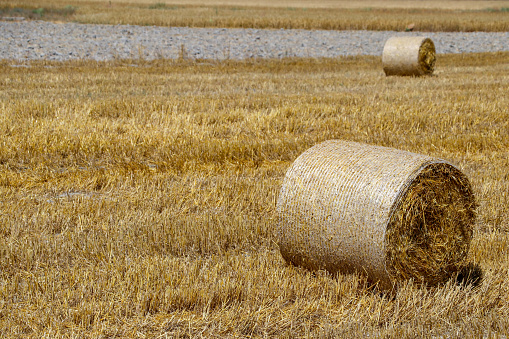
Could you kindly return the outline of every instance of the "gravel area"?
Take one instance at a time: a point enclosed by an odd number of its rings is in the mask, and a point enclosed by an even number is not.
[[[386,40],[392,36],[426,36],[432,39],[439,54],[509,51],[509,32],[496,33],[478,32],[467,33],[461,32],[440,32],[436,33],[420,32],[366,31],[285,30],[194,28],[121,25],[93,25],[70,23],[55,23],[39,21],[24,21],[18,22],[0,21],[0,59],[19,60],[54,60],[91,59],[101,61],[116,59],[142,58],[148,60],[163,58],[172,59],[182,57],[200,59],[236,59],[259,58],[308,57],[333,57],[353,55],[381,55]]]

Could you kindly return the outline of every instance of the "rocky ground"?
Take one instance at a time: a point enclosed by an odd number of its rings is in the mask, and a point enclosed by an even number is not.
[[[116,59],[144,59],[149,60],[162,58],[227,59],[302,57],[334,57],[352,55],[381,55],[386,40],[392,36],[426,36],[432,39],[439,54],[509,51],[509,32],[494,33],[482,32],[434,32],[352,31],[236,29],[169,27],[155,27],[124,25],[94,25],[71,23],[55,23],[39,21],[0,21],[0,59],[19,60],[52,60],[91,59],[100,61]]]

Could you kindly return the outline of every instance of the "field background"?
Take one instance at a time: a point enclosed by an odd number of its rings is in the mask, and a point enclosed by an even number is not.
[[[228,1],[212,0],[199,1],[195,0],[184,1],[172,0],[104,0],[100,1],[80,0],[3,0],[0,4],[0,16],[6,16],[57,21],[71,21],[96,24],[126,24],[168,26],[213,27],[320,29],[349,30],[391,30],[402,31],[412,23],[415,30],[426,31],[509,31],[509,1],[464,1],[460,0],[434,1],[415,0],[417,1],[375,0],[343,1],[279,0],[271,1],[265,0],[255,2],[232,0]]]
[[[509,52],[460,55],[439,55],[435,76],[422,78],[384,77],[380,57],[227,61],[176,60],[95,62],[91,61],[20,63],[0,60],[0,336],[7,338],[82,338],[367,337],[508,337],[509,333],[509,109]],[[284,263],[274,242],[275,205],[285,171],[298,155],[316,143],[336,138],[387,146],[447,159],[460,167],[471,180],[479,205],[473,241],[467,262],[480,266],[485,278],[479,286],[461,286],[453,279],[439,288],[421,288],[407,282],[393,296],[371,289],[364,276],[310,272]],[[64,8],[69,4],[79,7],[73,14],[57,13],[56,20],[75,20],[86,3],[91,12],[110,3],[37,1],[35,8]],[[493,19],[501,15],[507,23],[504,1],[484,2],[490,7],[460,9]],[[134,4],[112,1],[112,8],[126,6],[146,6],[147,2]],[[444,6],[467,4],[478,6],[480,2],[448,1]],[[448,9],[435,9],[450,19],[455,15]],[[23,2],[7,2],[11,11]],[[290,2],[295,9],[309,2]],[[278,10],[291,12],[284,1]]]

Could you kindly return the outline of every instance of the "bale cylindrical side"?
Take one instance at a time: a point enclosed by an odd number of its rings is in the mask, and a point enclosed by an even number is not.
[[[393,37],[388,39],[384,47],[382,58],[383,70],[387,76],[393,75],[406,76],[416,76],[429,75],[433,73],[436,59],[435,48],[434,44],[431,39],[424,37]]]
[[[337,140],[330,140],[314,146],[299,156],[287,171],[277,204],[279,218],[278,227],[278,245],[285,260],[310,269],[322,269],[342,273],[365,272],[372,282],[378,282],[381,288],[388,289],[404,279],[414,279],[419,283],[436,284],[450,277],[460,266],[467,253],[472,234],[475,201],[468,179],[454,166],[442,160],[395,149]],[[430,261],[423,262],[423,257]]]

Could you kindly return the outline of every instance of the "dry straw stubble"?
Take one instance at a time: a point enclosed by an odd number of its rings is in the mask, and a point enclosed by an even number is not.
[[[373,283],[378,283],[382,289],[390,289],[403,280],[411,279],[420,284],[435,285],[449,279],[460,267],[466,256],[472,236],[475,203],[473,193],[467,178],[451,164],[439,159],[394,149],[338,140],[331,140],[314,146],[302,154],[287,171],[277,206],[279,217],[278,241],[281,253],[285,260],[311,269],[325,269],[335,273],[365,272]]]
[[[387,76],[395,75],[404,76],[416,76],[431,75],[434,70],[436,59],[436,53],[434,44],[431,39],[424,37],[393,37],[388,39],[384,47],[382,58],[383,70]]]
[[[380,78],[380,58],[362,57],[319,60],[263,60],[209,64],[192,61],[33,63],[31,67],[11,67],[4,61],[0,78],[1,182],[2,232],[7,251],[3,260],[2,293],[1,338],[81,337],[208,337],[382,337],[439,337],[454,333],[462,337],[481,337],[489,331],[500,336],[508,333],[509,203],[508,158],[509,82],[508,53],[442,56],[441,66],[455,69],[429,81],[405,81],[405,86],[396,78]],[[478,289],[460,288],[451,280],[443,288],[421,289],[411,285],[399,289],[395,300],[365,289],[364,275],[340,275],[335,279],[325,273],[284,266],[274,244],[275,205],[285,172],[298,155],[320,141],[339,138],[432,154],[453,161],[469,174],[480,207],[467,261],[480,265],[486,275]],[[59,198],[65,192],[82,194]]]

